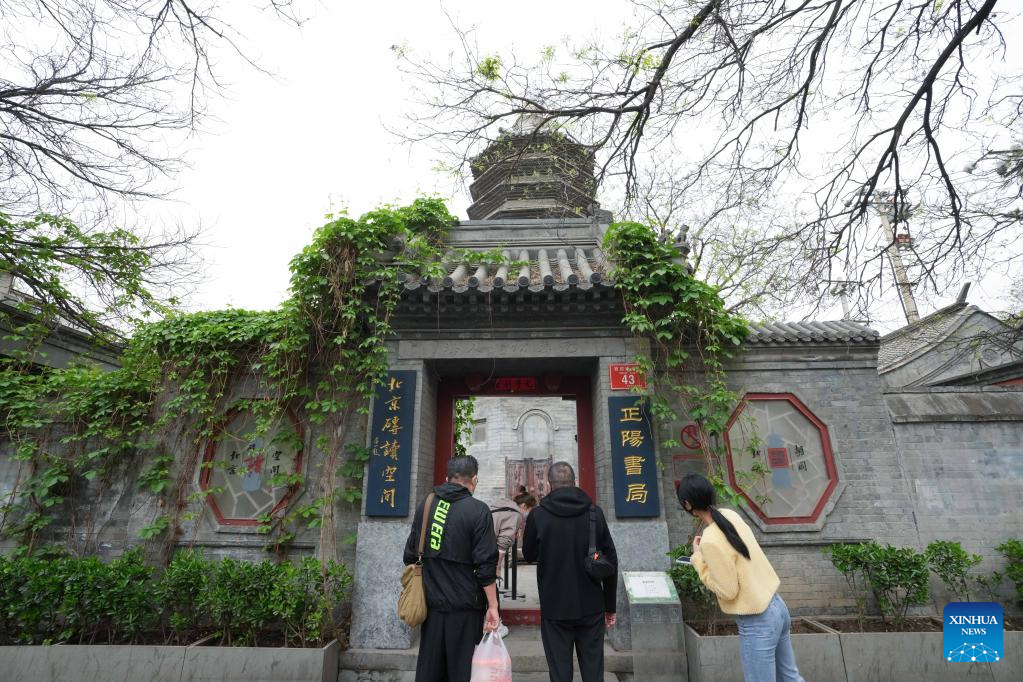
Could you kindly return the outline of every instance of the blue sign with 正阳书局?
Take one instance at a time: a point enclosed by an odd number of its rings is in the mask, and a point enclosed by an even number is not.
[[[370,442],[371,451],[367,475],[365,514],[371,516],[404,517],[408,515],[412,456],[416,379],[416,371],[394,371],[387,373],[383,384],[378,387],[373,403]]]
[[[989,602],[952,602],[945,606],[943,612],[943,656],[947,661],[972,663],[983,662],[1000,662],[1004,656],[1003,643],[1003,610],[1000,604]]]
[[[658,482],[652,422],[648,407],[648,397],[633,395],[608,398],[615,511],[617,518],[656,517],[660,515]]]

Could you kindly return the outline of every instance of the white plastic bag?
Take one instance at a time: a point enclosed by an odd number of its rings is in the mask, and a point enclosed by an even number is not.
[[[485,634],[480,642],[476,647],[472,662],[471,682],[512,682],[511,660],[507,650],[500,636],[495,632]]]

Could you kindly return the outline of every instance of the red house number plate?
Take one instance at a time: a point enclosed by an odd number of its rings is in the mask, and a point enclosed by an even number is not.
[[[647,384],[645,378],[637,364],[611,364],[609,367],[611,390],[629,390],[635,388],[646,388]]]

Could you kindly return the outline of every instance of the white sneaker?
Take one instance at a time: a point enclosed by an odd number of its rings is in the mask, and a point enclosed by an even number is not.
[[[497,634],[503,639],[509,634],[509,630],[507,626],[502,623],[497,630]]]

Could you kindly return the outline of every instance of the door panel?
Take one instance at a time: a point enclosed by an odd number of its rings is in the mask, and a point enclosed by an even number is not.
[[[508,497],[512,499],[517,495],[520,486],[526,486],[529,490],[529,479],[527,471],[526,462],[522,460],[506,460],[506,490]]]

